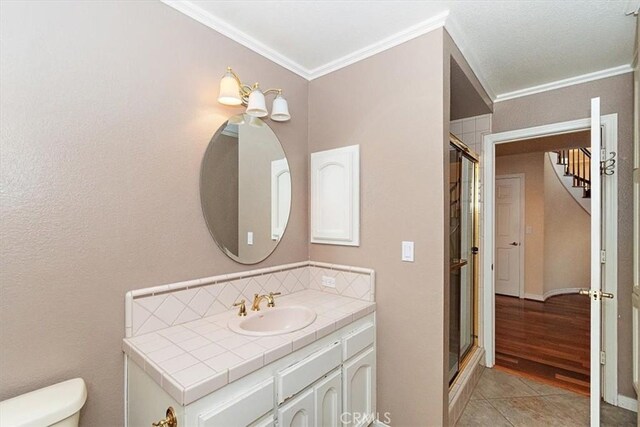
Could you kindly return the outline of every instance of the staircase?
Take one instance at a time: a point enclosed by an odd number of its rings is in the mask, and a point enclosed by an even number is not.
[[[590,200],[591,192],[590,186],[591,182],[591,168],[590,170],[591,154],[590,149],[586,148],[572,148],[574,149],[559,150],[549,153],[549,157],[560,180],[567,190],[580,205],[590,214],[591,206]]]

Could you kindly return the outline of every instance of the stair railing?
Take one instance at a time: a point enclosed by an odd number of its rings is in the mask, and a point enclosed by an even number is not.
[[[573,148],[571,149],[567,149],[555,151],[557,155],[557,164],[564,166],[564,174],[571,177],[573,186],[582,189],[584,198],[590,198],[590,194],[591,172],[590,168],[591,154],[589,148]]]

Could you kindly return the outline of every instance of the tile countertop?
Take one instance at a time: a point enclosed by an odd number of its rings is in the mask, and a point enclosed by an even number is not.
[[[315,310],[318,316],[312,324],[303,329],[291,333],[266,337],[244,336],[231,331],[227,326],[228,320],[238,314],[236,309],[227,312],[123,340],[123,351],[180,404],[187,405],[216,390],[343,327],[375,310],[375,303],[314,290],[305,290],[277,298],[275,306],[303,305]]]

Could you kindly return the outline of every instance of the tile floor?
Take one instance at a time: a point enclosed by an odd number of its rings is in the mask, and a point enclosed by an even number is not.
[[[589,401],[588,397],[510,374],[494,369],[485,369],[468,403],[456,426],[485,426],[496,427],[525,426],[529,427],[546,426],[589,426]],[[636,413],[603,403],[601,411],[601,426],[638,426]]]

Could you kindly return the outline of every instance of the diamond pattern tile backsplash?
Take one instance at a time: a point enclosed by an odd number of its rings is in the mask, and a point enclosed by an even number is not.
[[[229,281],[225,275],[193,282],[193,286],[187,286],[173,290],[174,285],[167,285],[166,289],[149,288],[149,292],[138,291],[126,308],[129,314],[129,320],[126,326],[126,336],[137,336],[231,310],[233,303],[244,299],[249,306],[255,293],[264,294],[271,292],[280,292],[285,295],[308,289],[313,289],[367,301],[374,301],[373,271],[364,269],[353,272],[351,267],[341,266],[328,266],[324,264],[309,262],[294,268],[284,268],[272,267],[270,272],[259,270],[245,272],[241,277]],[[322,286],[322,276],[335,277],[336,287],[330,288]]]

